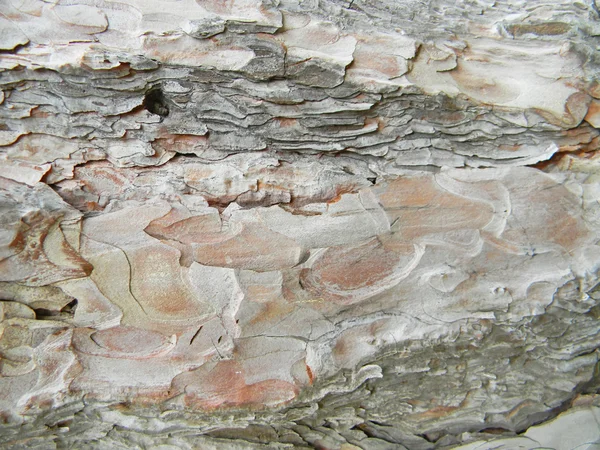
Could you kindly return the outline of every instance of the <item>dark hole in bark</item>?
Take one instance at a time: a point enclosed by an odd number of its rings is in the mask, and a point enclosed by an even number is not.
[[[47,308],[35,308],[34,311],[36,315],[36,320],[43,320],[47,318],[52,318],[63,315],[74,315],[78,302],[76,299],[74,299],[66,305],[59,311],[46,309]]]
[[[144,98],[143,105],[146,110],[153,114],[158,115],[162,117],[167,117],[169,113],[169,109],[165,101],[165,98],[163,93],[160,89],[156,88],[147,92]]]
[[[57,423],[56,422],[56,427],[62,428],[64,427],[68,427],[72,424],[72,420],[68,419],[61,421]]]
[[[50,317],[54,317],[60,315],[60,312],[56,311],[49,310],[44,308],[37,308],[35,309],[34,310],[36,315],[36,319],[40,320],[46,318]]]
[[[502,435],[504,434],[509,435],[515,435],[512,431],[505,428],[497,427],[494,427],[490,428],[485,428],[479,431],[481,433],[493,434]]]
[[[65,313],[73,315],[75,312],[78,302],[76,299],[74,299],[66,305],[61,309],[61,313]]]
[[[376,184],[377,178],[375,177],[367,177],[367,180],[373,184],[373,185]]]

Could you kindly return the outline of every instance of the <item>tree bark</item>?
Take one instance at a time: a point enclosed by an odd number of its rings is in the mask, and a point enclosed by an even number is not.
[[[596,448],[600,443],[599,365],[600,163],[599,13],[595,1],[414,0],[119,0],[2,1],[0,11],[0,389],[0,438],[3,448],[317,449],[550,448]]]

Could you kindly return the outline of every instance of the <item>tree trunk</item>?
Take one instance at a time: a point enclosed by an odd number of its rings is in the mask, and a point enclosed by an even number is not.
[[[599,14],[595,1],[535,0],[152,0],[0,0],[0,403],[2,448],[280,449],[299,448],[350,450],[461,448],[599,448],[600,412],[598,350],[600,346],[600,156]]]

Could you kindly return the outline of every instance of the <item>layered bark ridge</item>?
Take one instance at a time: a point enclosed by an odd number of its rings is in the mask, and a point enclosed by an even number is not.
[[[595,1],[526,0],[392,0],[158,0],[3,0],[0,9],[0,357],[0,438],[3,448],[239,448],[400,449],[465,448],[594,448],[599,445],[600,249],[600,85],[598,79],[599,16]]]

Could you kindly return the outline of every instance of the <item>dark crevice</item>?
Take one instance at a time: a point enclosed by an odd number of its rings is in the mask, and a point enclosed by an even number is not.
[[[196,332],[192,337],[190,340],[189,345],[191,345],[197,337],[203,328],[203,326],[200,326],[198,330]]]
[[[69,314],[74,315],[76,309],[79,302],[75,299],[74,299],[66,305],[61,309],[61,313],[65,313]]]
[[[148,111],[153,114],[159,115],[163,118],[169,116],[169,109],[162,91],[160,88],[153,88],[145,94],[143,102],[143,107]]]
[[[509,436],[514,436],[514,432],[508,429],[500,427],[488,427],[490,428],[485,428],[480,430],[479,433],[491,434]]]
[[[51,319],[55,319],[60,317],[69,316],[73,317],[78,304],[78,300],[74,299],[59,310],[52,310],[45,308],[35,308],[33,309],[36,315],[37,320]]]
[[[36,319],[39,320],[43,320],[47,318],[53,318],[61,315],[59,311],[55,311],[44,308],[35,308],[34,311],[36,315]]]

